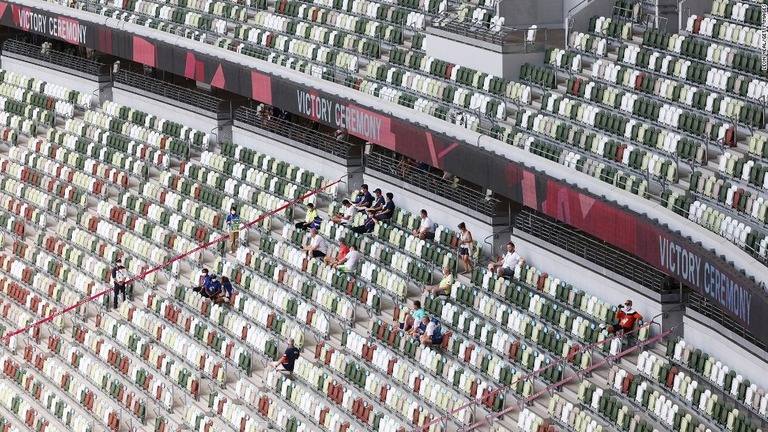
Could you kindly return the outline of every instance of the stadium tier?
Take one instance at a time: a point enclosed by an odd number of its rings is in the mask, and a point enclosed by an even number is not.
[[[0,8],[0,22],[17,40],[5,40],[0,73],[0,358],[0,427],[4,431],[328,431],[501,431],[758,432],[768,427],[764,331],[755,326],[767,297],[761,276],[768,261],[768,134],[765,130],[766,70],[761,67],[765,10],[762,3],[714,0],[705,14],[690,14],[675,34],[645,15],[648,2],[620,0],[566,35],[566,46],[535,49],[546,29],[542,22],[511,30],[501,2],[428,0],[67,1],[48,1],[60,14],[55,34],[41,9]],[[279,99],[298,95],[274,91],[257,74],[266,63],[300,72],[320,89],[335,88],[377,98],[394,138],[388,145],[303,112],[287,112]],[[184,77],[159,71],[156,47],[136,33],[132,53],[103,48],[114,34],[105,31],[91,47],[83,24],[88,16],[127,31],[138,28],[251,61],[249,95],[227,93],[220,62],[208,83],[205,54],[188,52]],[[613,243],[569,223],[614,197],[620,197],[689,227],[676,235],[706,253],[703,243],[736,252],[711,265],[666,237],[647,247],[618,232]],[[430,55],[431,28],[522,47],[519,73],[501,76]],[[500,151],[482,157],[537,162],[529,170],[498,174],[534,195],[504,196],[493,182],[476,183],[453,172],[493,170],[503,165],[445,166],[440,160],[457,146],[471,165],[482,143]],[[398,135],[393,104],[403,106],[431,147],[418,159]],[[395,195],[392,212],[367,215],[357,190],[364,182]],[[477,143],[436,143],[437,125],[476,134]],[[599,229],[634,232],[637,221],[604,214]],[[548,190],[532,177],[549,170],[575,179]],[[225,297],[210,293],[211,274],[233,285]],[[654,273],[641,281],[616,264],[635,254],[634,272]],[[232,226],[231,207],[248,226],[225,237]],[[360,251],[362,257],[349,269],[337,260]],[[623,298],[632,295],[642,317],[626,319],[633,303]],[[574,196],[566,192],[592,185],[598,193]],[[130,277],[122,299],[111,287]],[[662,265],[642,261],[653,248]],[[465,219],[474,236],[455,227]],[[351,200],[364,211],[347,211]],[[661,287],[648,283],[669,276]]]

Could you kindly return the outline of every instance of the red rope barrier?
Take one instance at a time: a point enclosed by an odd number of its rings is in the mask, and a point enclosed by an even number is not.
[[[110,288],[93,295],[77,303],[25,327],[14,331],[3,336],[0,341],[6,341],[15,336],[25,332],[33,328],[38,327],[60,316],[68,313],[113,291],[115,288]],[[125,283],[133,282],[155,272],[200,250],[204,249],[229,238],[230,234],[227,234],[220,237],[175,257],[168,261],[150,269],[132,278]],[[247,228],[282,210],[324,190],[337,184],[342,180],[337,180],[325,186],[311,191],[300,197],[288,202],[281,206],[245,224],[244,227]]]
[[[557,360],[539,369],[532,372],[505,386],[500,387],[488,393],[484,396],[475,398],[460,407],[456,408],[442,416],[434,419],[417,428],[412,432],[419,432],[427,430],[430,426],[449,418],[455,414],[474,405],[479,403],[488,398],[520,382],[524,381],[537,375],[544,371],[561,363],[565,359],[557,359]],[[579,353],[584,351],[611,341],[623,335],[615,335],[611,337],[585,346],[567,357],[572,357]],[[629,332],[625,332],[624,335],[636,332],[643,328],[648,327],[655,322],[652,321]]]

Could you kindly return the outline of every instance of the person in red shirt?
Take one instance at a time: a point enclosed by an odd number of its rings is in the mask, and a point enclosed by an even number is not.
[[[349,252],[349,247],[343,239],[339,241],[340,245],[338,253],[335,258],[331,258],[330,256],[326,256],[324,259],[325,264],[331,266],[337,264],[344,259]]]
[[[633,303],[631,300],[627,300],[624,305],[619,305],[615,317],[619,321],[617,325],[606,326],[608,333],[628,332],[632,330],[637,322],[643,320],[643,316],[632,308]]]

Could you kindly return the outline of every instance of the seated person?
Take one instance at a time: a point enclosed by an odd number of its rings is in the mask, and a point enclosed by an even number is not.
[[[613,333],[620,334],[630,332],[633,330],[636,323],[642,322],[643,317],[640,313],[633,309],[633,304],[632,300],[626,300],[625,305],[618,305],[615,317],[619,321],[617,326],[609,325],[606,329],[609,334]],[[601,324],[600,327],[605,328],[605,324]]]
[[[418,229],[413,231],[413,235],[418,237],[422,240],[430,239],[431,240],[435,238],[435,231],[434,224],[428,216],[427,212],[424,208],[420,211],[421,221],[420,225]]]
[[[443,268],[443,277],[438,285],[425,286],[425,295],[432,294],[436,296],[443,295],[450,295],[451,288],[455,280],[451,270],[448,266]]]
[[[422,319],[417,332],[421,344],[425,345],[440,344],[442,341],[442,332],[436,318],[432,319],[428,316],[425,315]]]
[[[376,221],[372,211],[370,209],[366,211],[367,217],[363,225],[355,226],[350,230],[354,232],[360,234],[364,234],[373,232],[375,227]]]
[[[319,217],[318,211],[317,211],[312,203],[307,203],[307,212],[304,221],[295,224],[296,229],[304,229],[309,228],[312,223],[316,221],[314,220]]]
[[[395,205],[393,201],[393,194],[389,191],[386,195],[385,203],[381,210],[375,213],[375,219],[378,221],[384,221],[389,220],[394,216]]]
[[[374,189],[374,201],[370,208],[375,213],[383,210],[386,201],[380,188]]]
[[[406,316],[404,324],[403,329],[406,333],[412,336],[417,336],[421,320],[426,315],[426,311],[421,307],[421,302],[416,299],[413,303],[413,310],[411,311],[409,316]]]
[[[369,191],[367,184],[363,184],[354,201],[354,205],[357,211],[364,211],[371,206],[374,201],[374,198]]]
[[[201,290],[201,295],[206,298],[212,299],[214,300],[221,295],[222,290],[221,285],[216,276],[217,275],[212,275],[210,284],[202,291]]]
[[[323,258],[326,256],[328,249],[328,243],[323,237],[318,234],[317,229],[311,227],[310,232],[311,241],[309,245],[303,248],[309,258]]]
[[[525,260],[516,252],[514,243],[510,242],[507,245],[507,252],[494,263],[489,264],[488,269],[496,272],[499,277],[510,277],[514,275],[515,268],[519,265],[521,266],[525,264]]]
[[[354,273],[357,267],[358,262],[362,257],[362,253],[360,253],[354,245],[349,245],[349,251],[343,259],[339,260],[339,262],[333,265],[333,267],[344,272],[349,273]]]
[[[278,361],[269,363],[269,369],[273,370],[280,366],[281,366],[283,370],[292,373],[294,369],[295,363],[298,359],[300,355],[300,351],[295,347],[294,343],[294,339],[288,339],[288,345],[284,353]]]
[[[356,212],[355,208],[349,200],[345,199],[342,201],[343,211],[331,217],[331,221],[338,224],[345,225],[352,221]]]
[[[331,258],[329,255],[324,258],[324,263],[331,266],[335,265],[339,263],[339,261],[343,260],[349,251],[349,247],[346,243],[342,238],[339,242],[340,244],[339,250],[335,258]]]
[[[199,277],[199,285],[193,288],[193,291],[198,293],[203,292],[206,288],[210,286],[211,282],[211,275],[209,275],[209,271],[207,268],[203,268]]]
[[[221,282],[221,286],[220,295],[215,298],[215,304],[228,304],[232,298],[233,292],[233,287],[228,277],[222,275]]]

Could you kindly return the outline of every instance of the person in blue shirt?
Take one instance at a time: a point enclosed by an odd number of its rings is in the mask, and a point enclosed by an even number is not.
[[[230,252],[235,254],[237,247],[237,243],[239,239],[240,230],[241,222],[240,217],[237,211],[236,207],[232,206],[230,210],[230,214],[226,217],[226,225],[228,229],[229,234],[229,238]]]
[[[355,198],[354,205],[357,210],[361,212],[364,211],[371,206],[374,201],[374,197],[369,191],[367,184],[363,184],[360,191]]]
[[[286,371],[290,373],[293,372],[296,360],[298,360],[300,353],[299,349],[295,347],[294,343],[294,339],[288,339],[288,346],[285,351],[282,357],[278,361],[270,363],[270,368],[275,369],[280,365]]]
[[[220,296],[215,299],[216,304],[229,304],[232,297],[233,291],[233,287],[228,277],[222,275],[221,282],[221,289]]]
[[[210,286],[211,282],[211,276],[207,268],[202,268],[199,280],[199,285],[192,289],[196,292],[203,292]]]
[[[386,201],[380,188],[374,189],[374,201],[370,209],[375,213],[383,210]]]
[[[214,300],[221,294],[222,286],[215,274],[210,277],[210,283],[201,293],[202,296],[207,298],[214,299]]]
[[[395,205],[393,201],[393,195],[390,191],[386,195],[385,203],[381,211],[377,212],[374,218],[379,221],[383,221],[390,220],[393,216],[395,208]]]

